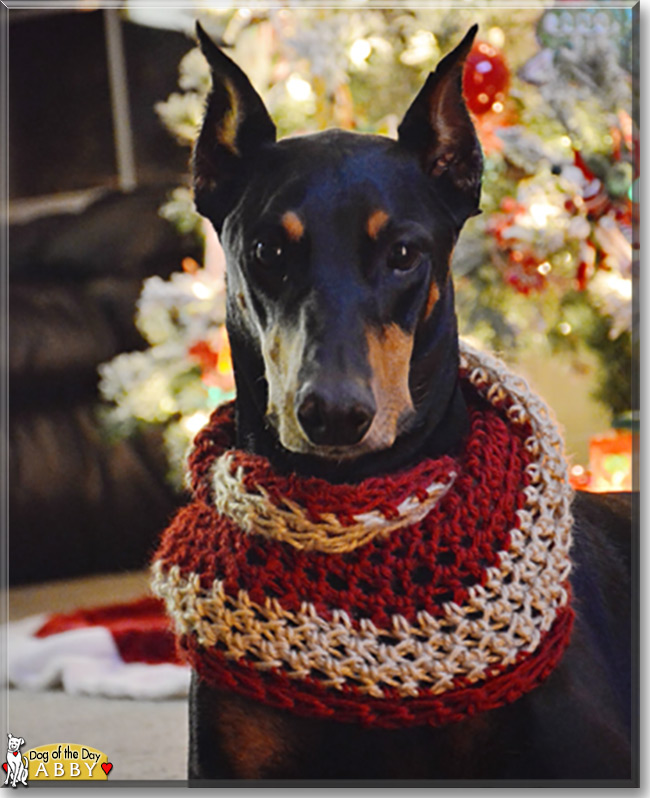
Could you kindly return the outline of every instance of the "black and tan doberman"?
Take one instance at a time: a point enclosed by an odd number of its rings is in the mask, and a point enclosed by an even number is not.
[[[464,221],[479,212],[483,155],[461,93],[462,68],[476,33],[476,25],[431,74],[403,118],[397,140],[336,130],[276,141],[275,126],[245,74],[198,28],[200,44],[212,70],[213,85],[193,159],[196,207],[215,227],[227,256],[227,320],[237,387],[237,446],[267,457],[276,469],[347,483],[410,465],[418,459],[458,451],[468,428],[468,413],[458,379],[459,349],[450,258]],[[631,698],[630,497],[599,497],[583,494],[574,501],[575,539],[572,585],[578,617],[569,649],[547,683],[512,704],[442,728],[421,727],[394,731],[364,729],[351,724],[299,718],[193,681],[190,710],[190,779],[632,779],[630,731],[635,719]]]

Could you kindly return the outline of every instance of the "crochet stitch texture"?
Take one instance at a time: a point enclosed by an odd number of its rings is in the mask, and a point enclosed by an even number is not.
[[[553,670],[569,641],[573,618],[570,600],[571,497],[560,436],[545,404],[500,361],[461,342],[461,377],[470,408],[470,431],[461,456],[426,459],[409,469],[350,485],[334,485],[320,479],[278,475],[264,458],[234,449],[234,404],[218,408],[196,438],[189,462],[193,503],[182,509],[164,534],[153,565],[153,587],[174,620],[181,650],[202,679],[293,713],[390,728],[427,723],[439,725],[509,703],[538,685]]]

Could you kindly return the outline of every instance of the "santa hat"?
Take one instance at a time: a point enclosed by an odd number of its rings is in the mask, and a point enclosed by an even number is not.
[[[174,636],[161,599],[145,597],[134,601],[60,614],[38,615],[8,624],[8,682],[15,687],[31,690],[42,690],[60,686],[69,694],[144,699],[160,699],[187,696],[191,669],[181,664],[176,652]]]

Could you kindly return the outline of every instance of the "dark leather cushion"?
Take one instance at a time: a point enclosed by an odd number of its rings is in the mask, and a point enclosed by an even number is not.
[[[10,579],[12,583],[53,579],[146,566],[152,545],[180,500],[165,479],[166,463],[158,430],[127,441],[111,442],[98,420],[98,365],[121,352],[146,347],[132,321],[143,278],[154,273],[165,277],[180,267],[183,256],[199,257],[197,243],[181,237],[157,214],[167,189],[145,189],[129,195],[110,194],[80,214],[65,214],[11,227],[10,234],[9,360],[10,384],[9,496],[10,512]]]
[[[157,534],[166,526],[179,500],[164,479],[165,463],[159,436],[155,434],[111,443],[100,433],[93,404],[22,412],[10,421],[10,575],[12,584],[72,577],[91,573],[138,569],[146,566]]]

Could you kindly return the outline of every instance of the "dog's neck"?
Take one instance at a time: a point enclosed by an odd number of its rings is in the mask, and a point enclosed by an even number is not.
[[[458,348],[447,349],[442,363],[438,361],[436,370],[441,376],[439,384],[445,384],[445,390],[428,390],[425,406],[421,410],[419,423],[396,439],[395,443],[388,449],[363,455],[356,459],[334,461],[307,455],[295,454],[282,447],[265,417],[266,398],[261,387],[263,383],[258,377],[251,379],[251,374],[260,375],[260,365],[250,351],[239,350],[233,339],[233,356],[237,389],[237,447],[266,457],[278,472],[320,477],[333,483],[356,482],[366,478],[408,467],[427,457],[458,453],[469,427],[468,412],[458,376]]]

